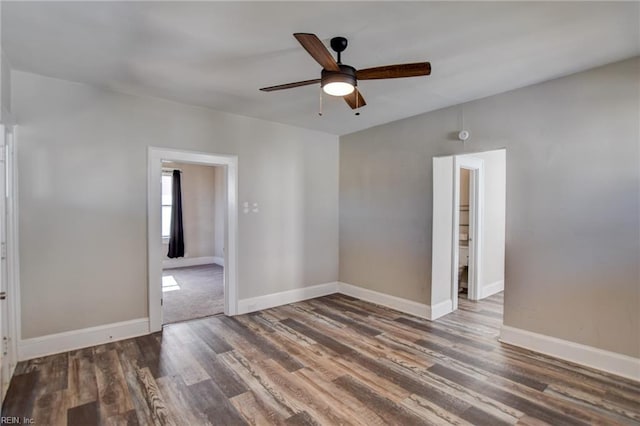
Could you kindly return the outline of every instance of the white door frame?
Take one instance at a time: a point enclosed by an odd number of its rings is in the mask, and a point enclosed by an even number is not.
[[[13,125],[7,139],[7,188],[8,192],[7,199],[7,246],[8,268],[8,297],[10,336],[9,336],[10,372],[12,375],[18,361],[18,344],[21,339],[21,313],[20,280],[19,235],[18,182],[18,149],[17,144],[18,126]]]
[[[4,329],[5,334],[2,339],[6,338],[2,343],[2,351],[3,365],[6,369],[2,374],[1,393],[3,400],[17,363],[17,345],[20,335],[20,303],[18,241],[18,229],[17,180],[17,151],[15,147],[15,140],[16,126],[8,125],[0,125],[0,131],[2,140],[2,157],[5,164],[4,186],[3,190],[6,215],[5,237],[6,243],[5,253],[6,259],[6,303],[2,308],[7,310],[4,317],[7,323]]]
[[[470,225],[468,295],[469,300],[480,300],[480,289],[482,273],[482,247],[484,208],[484,160],[467,155],[459,155],[454,157],[453,219],[452,246],[452,282],[451,295],[454,311],[458,306],[458,286],[459,250],[459,217],[460,195],[460,168],[470,169],[469,206],[469,221]]]
[[[225,170],[227,190],[226,199],[225,240],[224,293],[224,315],[237,315],[237,267],[238,249],[237,240],[238,218],[238,156],[213,154],[154,147],[148,147],[148,203],[147,207],[148,223],[148,282],[149,326],[150,332],[156,332],[162,330],[162,266],[161,207],[161,186],[162,160],[214,166],[224,166]]]

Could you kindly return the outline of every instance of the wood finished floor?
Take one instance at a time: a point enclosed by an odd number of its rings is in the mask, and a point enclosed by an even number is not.
[[[502,294],[477,303],[460,299],[460,310],[432,323],[338,294],[233,318],[213,317],[167,326],[161,333],[28,361],[18,366],[3,407],[3,416],[30,416],[37,425],[149,424],[172,425],[238,424],[279,425],[386,425],[457,424],[504,425],[640,424],[640,384],[498,343],[497,337],[502,315]]]

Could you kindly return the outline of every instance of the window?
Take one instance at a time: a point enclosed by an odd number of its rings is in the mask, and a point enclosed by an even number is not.
[[[171,212],[172,212],[172,175],[168,173],[163,173],[162,178],[162,194],[161,198],[162,210],[162,235],[163,239],[168,239],[170,236]]]

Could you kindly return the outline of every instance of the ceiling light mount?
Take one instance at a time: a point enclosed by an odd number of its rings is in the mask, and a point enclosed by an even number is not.
[[[331,39],[330,43],[331,47],[337,54],[337,63],[341,65],[341,52],[342,52],[346,49],[348,45],[348,41],[346,38],[342,37],[335,37]]]
[[[321,86],[324,92],[333,96],[344,96],[350,94],[354,91],[357,84],[356,71],[353,67],[346,65],[339,64],[340,71],[331,71],[323,69],[321,73]]]

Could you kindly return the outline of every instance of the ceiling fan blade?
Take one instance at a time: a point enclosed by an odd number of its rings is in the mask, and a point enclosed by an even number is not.
[[[401,64],[376,67],[356,71],[356,76],[358,80],[386,79],[391,78],[399,78],[421,76],[430,75],[431,71],[431,66],[429,62],[423,62],[419,63]]]
[[[269,92],[274,91],[286,89],[298,87],[319,83],[322,80],[318,79],[314,79],[312,80],[308,80],[290,83],[279,85],[262,88],[258,89],[265,92]]]
[[[350,94],[344,96],[343,98],[352,109],[356,109],[362,107],[366,105],[366,103],[360,92],[359,92],[357,88],[355,88],[355,90]]]
[[[315,34],[303,33],[295,33],[294,36],[305,49],[324,69],[332,71],[339,71],[340,69],[336,61],[322,42]]]

